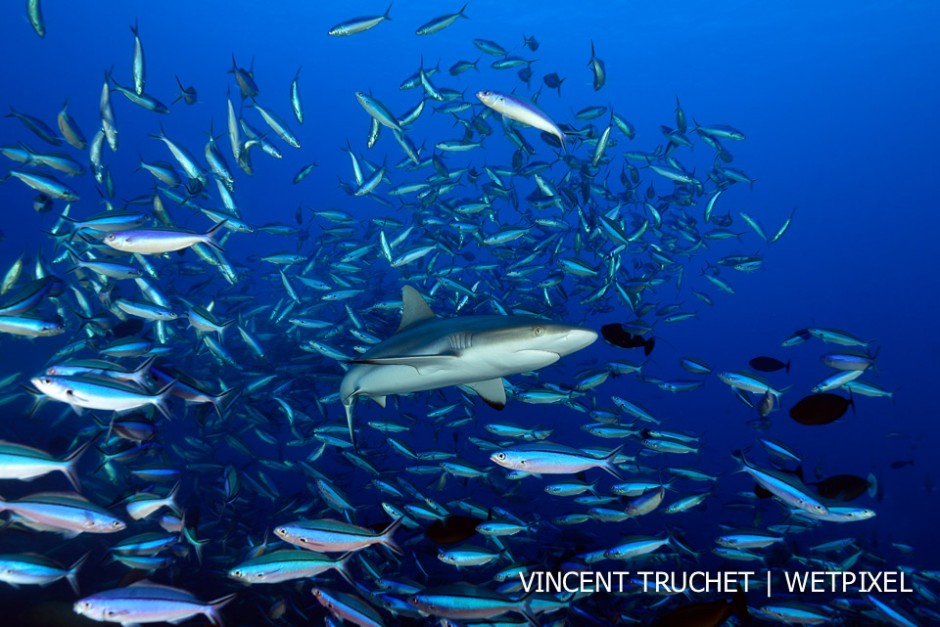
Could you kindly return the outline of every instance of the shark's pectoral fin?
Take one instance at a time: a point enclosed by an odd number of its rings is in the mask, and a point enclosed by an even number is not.
[[[372,397],[369,397],[384,409],[386,406],[386,396],[376,396]]]
[[[456,353],[440,353],[442,354],[396,356],[354,360],[353,363],[376,365],[392,365],[409,366],[417,370],[419,374],[427,374],[435,371],[439,369],[449,367],[453,365],[453,361],[459,357]]]
[[[347,423],[350,442],[355,448],[356,444],[354,427],[353,406],[355,401],[355,397],[349,397],[348,402],[344,400]]]
[[[504,385],[501,378],[498,378],[490,380],[466,384],[472,389],[490,406],[498,410],[502,410],[506,404],[506,397]]]

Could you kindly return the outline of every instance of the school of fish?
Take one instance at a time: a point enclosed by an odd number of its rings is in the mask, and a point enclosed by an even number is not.
[[[362,111],[362,128],[348,137],[349,172],[341,192],[372,201],[376,213],[364,217],[340,208],[298,208],[293,220],[278,221],[238,202],[238,185],[259,162],[302,150],[308,163],[291,182],[316,181],[317,165],[341,148],[318,145],[305,120],[305,73],[280,86],[230,58],[228,101],[208,104],[226,115],[225,132],[205,140],[172,132],[173,109],[202,101],[178,76],[176,96],[148,93],[143,24],[132,25],[127,58],[103,73],[97,119],[72,119],[68,93],[54,123],[20,110],[10,92],[1,148],[3,185],[26,185],[37,193],[32,209],[54,218],[39,250],[25,251],[4,268],[0,290],[0,350],[43,355],[42,371],[0,371],[0,510],[4,515],[0,577],[29,606],[36,586],[50,586],[42,603],[66,602],[75,617],[129,625],[203,618],[213,624],[493,625],[740,624],[749,620],[807,624],[865,620],[910,625],[939,621],[940,571],[907,568],[916,593],[902,602],[849,592],[806,600],[699,598],[679,590],[652,597],[629,587],[619,593],[525,594],[521,574],[590,569],[694,569],[740,563],[775,569],[847,570],[883,564],[864,537],[880,496],[877,474],[804,477],[800,450],[765,434],[778,410],[808,428],[824,429],[852,408],[894,396],[876,367],[877,347],[847,332],[827,327],[801,328],[772,350],[793,352],[787,361],[765,355],[715,371],[703,358],[683,357],[680,376],[654,374],[654,339],[734,294],[737,281],[756,270],[792,225],[793,215],[769,230],[746,202],[754,179],[734,161],[734,147],[746,134],[726,123],[698,123],[678,102],[660,129],[636,129],[615,102],[568,113],[562,93],[578,81],[532,70],[539,41],[527,35],[515,47],[468,36],[462,26],[479,20],[471,3],[418,24],[399,24],[392,5],[382,14],[317,25],[334,37],[368,37],[372,28],[404,28],[416,37],[449,36],[474,59],[421,60],[408,78],[331,96]],[[690,395],[707,382],[727,385],[756,434],[750,451],[722,450],[723,442],[670,428],[669,417],[630,398],[642,384]],[[821,360],[832,372],[811,389],[789,389],[787,376],[810,362],[795,346],[813,342],[828,347]],[[720,484],[736,486],[737,500],[723,504],[727,525],[691,531]],[[584,41],[584,84],[597,93],[608,82],[602,42]],[[121,128],[122,110],[135,105],[153,113],[149,138]],[[133,181],[112,178],[109,161],[162,154],[141,164]],[[415,106],[399,115],[382,102],[383,94],[399,89],[413,95]],[[39,0],[28,0],[25,16],[39,37],[49,38]],[[420,129],[429,115],[454,122],[454,136],[431,136]],[[507,70],[519,76],[514,93],[492,91],[487,77]],[[724,454],[724,468],[702,468],[697,455],[703,446]],[[539,423],[513,419],[515,406],[542,405]],[[244,237],[259,242],[264,254],[243,253]],[[578,437],[555,435],[559,423],[576,425]]]

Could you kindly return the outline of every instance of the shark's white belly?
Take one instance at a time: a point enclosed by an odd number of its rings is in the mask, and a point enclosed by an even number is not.
[[[457,358],[443,358],[436,362],[418,366],[357,364],[346,373],[343,383],[344,390],[359,396],[376,397],[422,391],[489,380],[544,367],[560,359],[556,353],[537,350],[527,350],[496,354],[489,352],[471,350]]]

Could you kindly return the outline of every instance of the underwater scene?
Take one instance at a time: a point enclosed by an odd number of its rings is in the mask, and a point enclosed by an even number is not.
[[[940,354],[937,202],[940,82],[940,4],[923,1],[744,2],[375,1],[319,2],[10,0],[0,8],[0,475],[0,625],[14,627],[110,624],[261,625],[940,625],[938,412],[930,400]]]

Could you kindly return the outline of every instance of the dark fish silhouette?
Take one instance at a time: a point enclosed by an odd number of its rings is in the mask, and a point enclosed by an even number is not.
[[[180,92],[179,96],[171,103],[174,104],[182,99],[187,105],[192,105],[196,103],[197,99],[197,93],[195,88],[191,86],[185,88],[177,75],[176,80],[178,84]]]
[[[471,517],[454,515],[434,522],[426,529],[425,534],[427,538],[436,544],[441,545],[453,545],[464,541],[472,537],[476,534],[476,526],[485,521]]]
[[[785,363],[772,357],[763,356],[759,356],[749,360],[749,365],[755,370],[762,372],[773,372],[785,369],[788,374],[790,371],[790,360]]]
[[[717,627],[722,624],[734,614],[747,623],[750,619],[746,597],[742,589],[738,588],[730,601],[693,602],[673,610],[654,623],[654,627]]]
[[[914,466],[914,459],[909,459],[907,460],[900,460],[891,462],[890,467],[893,469],[899,469],[903,468],[907,466]]]
[[[830,393],[820,393],[806,396],[795,404],[789,411],[790,417],[800,424],[807,425],[822,425],[831,423],[843,416],[850,405],[854,407],[854,400]]]
[[[533,52],[538,50],[540,43],[534,36],[530,37],[526,37],[524,34],[524,39],[523,46],[529,48]]]
[[[518,71],[518,76],[521,81],[525,82],[527,86],[531,87],[530,83],[533,73],[531,66],[526,66]]]
[[[52,198],[44,193],[41,193],[35,197],[33,201],[33,208],[38,213],[45,213],[49,211],[53,208]]]
[[[565,79],[560,77],[558,74],[554,72],[543,76],[543,81],[547,87],[557,90],[559,96],[561,96],[561,87]]]
[[[630,333],[620,323],[614,323],[603,325],[601,331],[604,338],[610,343],[623,348],[634,348],[643,347],[645,357],[650,355],[655,345],[655,338],[646,339],[639,335]]]
[[[111,330],[115,338],[123,338],[138,335],[144,327],[144,321],[138,318],[131,318],[114,326]]]
[[[869,481],[865,478],[853,475],[836,475],[827,478],[815,484],[816,490],[819,495],[825,498],[843,501],[851,501],[857,498],[869,490]]]

